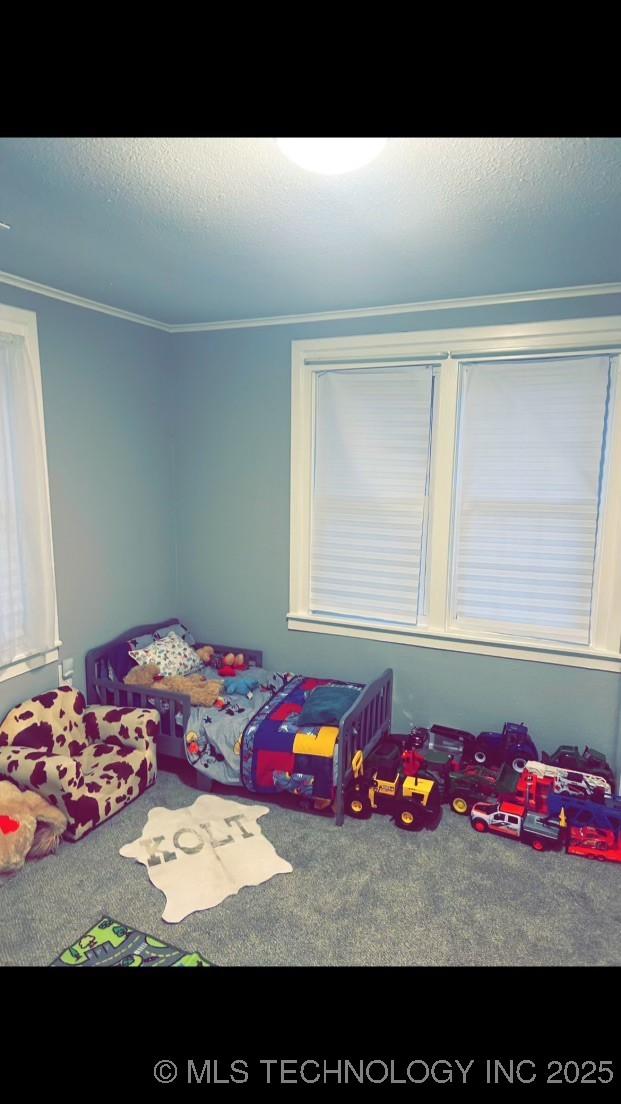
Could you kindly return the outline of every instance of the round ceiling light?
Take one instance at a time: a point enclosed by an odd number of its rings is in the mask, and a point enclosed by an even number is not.
[[[277,143],[282,152],[295,163],[305,169],[319,173],[333,175],[349,172],[362,167],[378,156],[386,143],[387,138],[278,138]]]

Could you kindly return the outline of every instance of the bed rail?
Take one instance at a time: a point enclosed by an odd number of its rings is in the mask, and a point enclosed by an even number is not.
[[[181,738],[188,723],[191,707],[190,696],[148,687],[128,686],[109,677],[107,658],[113,647],[135,637],[145,635],[180,623],[178,618],[172,618],[161,622],[135,626],[109,641],[90,650],[85,656],[87,704],[96,704],[156,708],[160,711],[163,753],[185,758],[185,754]],[[237,654],[243,652],[250,667],[261,667],[263,663],[263,651],[240,646],[213,644],[216,656],[222,657],[230,652]],[[178,714],[180,718],[179,726],[175,724]],[[196,643],[197,648],[205,645]]]
[[[155,708],[160,712],[162,736],[178,741],[178,736],[175,726],[177,716],[181,715],[180,723],[184,733],[190,715],[191,701],[188,695],[176,694],[151,687],[130,686],[105,678],[95,678],[94,683],[94,692],[88,703],[114,706],[138,708]]]
[[[356,751],[362,750],[366,757],[391,729],[393,674],[392,669],[386,669],[383,674],[365,687],[341,721],[338,745],[337,780],[335,805],[336,825],[341,826],[344,821],[345,791],[353,776],[352,759]]]

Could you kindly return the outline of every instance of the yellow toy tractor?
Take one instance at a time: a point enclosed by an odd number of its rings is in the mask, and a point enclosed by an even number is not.
[[[360,819],[371,817],[372,812],[391,813],[397,826],[405,830],[418,830],[428,823],[439,818],[441,797],[439,786],[435,780],[422,772],[415,776],[409,776],[403,773],[400,744],[389,740],[379,745],[371,754],[366,762],[362,751],[357,751],[352,760],[353,778],[346,792],[345,808],[350,816]]]

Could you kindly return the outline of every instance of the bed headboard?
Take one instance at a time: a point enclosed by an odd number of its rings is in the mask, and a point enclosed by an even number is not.
[[[107,657],[113,647],[135,637],[152,634],[157,630],[181,623],[179,618],[170,618],[165,621],[132,627],[114,638],[90,650],[85,656],[87,701],[90,705],[100,699],[95,685],[98,679],[108,679]],[[210,643],[214,647],[216,654],[224,655],[230,652],[238,653],[243,652],[250,666],[261,667],[263,662],[262,651],[242,646],[216,644],[209,640],[197,641],[196,648],[205,643]]]

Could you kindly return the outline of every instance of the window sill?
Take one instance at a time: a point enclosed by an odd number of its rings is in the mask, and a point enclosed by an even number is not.
[[[286,618],[290,630],[369,639],[389,643],[476,654],[621,673],[621,654],[579,646],[537,643],[480,636],[475,637],[456,633],[435,631],[431,629],[398,625],[378,627],[362,621],[356,623],[301,613],[289,613]]]
[[[31,671],[52,663],[59,659],[59,652],[58,647],[51,650],[26,657],[0,668],[0,683],[12,678],[25,674]]]

